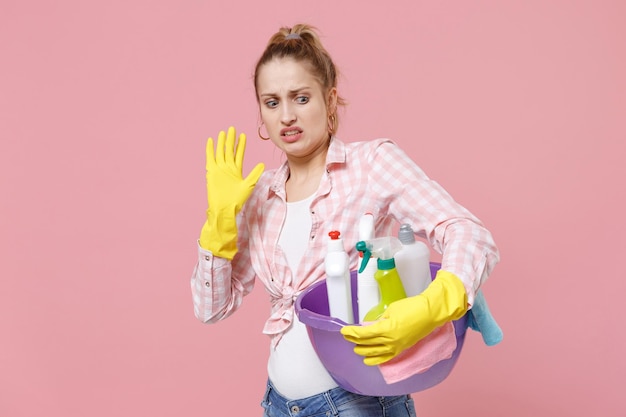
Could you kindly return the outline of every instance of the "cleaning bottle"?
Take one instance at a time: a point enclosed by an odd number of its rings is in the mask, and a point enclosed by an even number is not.
[[[365,316],[370,309],[379,304],[380,300],[380,295],[379,286],[373,275],[377,270],[377,262],[367,262],[365,268],[359,268],[357,275],[357,295],[358,315],[359,323],[363,322]],[[359,224],[359,241],[367,241],[374,238],[374,216],[370,213],[365,213],[361,218]],[[362,261],[363,252],[359,252],[359,255]]]
[[[372,256],[377,256],[377,270],[374,276],[379,286],[381,299],[379,304],[370,309],[363,319],[367,322],[378,320],[383,313],[391,303],[398,300],[407,297],[399,275],[395,267],[394,255],[403,248],[401,243],[396,237],[388,236],[389,237],[377,238],[367,241],[359,241],[356,246],[359,251],[363,253],[363,259],[360,269],[364,269]]]
[[[397,252],[394,256],[397,270],[408,297],[417,295],[424,291],[431,282],[430,262],[430,251],[428,247],[424,242],[416,240],[413,230],[409,224],[402,224],[398,232],[398,238],[402,245],[402,249]]]
[[[325,259],[326,284],[330,316],[341,320],[348,324],[354,324],[354,319],[352,306],[351,285],[349,266],[349,257],[345,250],[339,231],[331,231],[329,234],[330,238]]]

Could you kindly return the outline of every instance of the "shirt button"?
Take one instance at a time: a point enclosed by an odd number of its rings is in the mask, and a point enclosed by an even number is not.
[[[294,413],[298,413],[300,410],[300,408],[296,405],[295,405],[291,407],[291,412]]]
[[[210,256],[206,255],[208,256],[205,256],[205,260],[208,261],[210,261]]]
[[[205,284],[206,287],[210,287],[211,285],[212,284],[208,281],[206,281]]]

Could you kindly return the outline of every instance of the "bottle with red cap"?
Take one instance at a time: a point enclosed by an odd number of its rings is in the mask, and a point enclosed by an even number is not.
[[[354,322],[352,303],[351,284],[349,266],[349,257],[344,247],[339,231],[331,231],[329,234],[330,238],[325,259],[326,285],[328,297],[330,316],[341,320],[348,324],[353,324]]]

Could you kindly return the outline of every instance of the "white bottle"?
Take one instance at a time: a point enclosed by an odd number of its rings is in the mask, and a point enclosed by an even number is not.
[[[363,271],[357,273],[357,296],[359,323],[363,322],[364,317],[372,308],[380,303],[380,294],[378,282],[375,280],[374,275],[377,270],[377,263],[376,259],[370,259]],[[359,225],[359,241],[366,241],[374,238],[374,216],[370,213],[366,213],[361,217]],[[361,252],[358,268],[361,268],[362,254]]]
[[[327,253],[325,259],[326,283],[330,314],[331,317],[337,318],[348,324],[354,324],[354,319],[352,306],[351,285],[349,266],[349,258],[343,245],[343,242],[338,231],[331,231],[329,235],[331,239],[329,240]]]
[[[404,247],[395,254],[395,261],[397,270],[408,297],[417,295],[424,291],[431,282],[430,261],[430,252],[428,246],[423,242],[416,240],[413,230],[409,224],[402,224],[398,233],[398,238]]]

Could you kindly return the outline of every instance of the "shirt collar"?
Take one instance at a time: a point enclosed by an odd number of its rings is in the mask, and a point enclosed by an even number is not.
[[[345,144],[336,137],[332,137],[326,159],[326,166],[328,169],[330,165],[335,164],[342,164],[346,162],[346,148]]]
[[[346,147],[344,142],[333,136],[330,143],[326,158],[326,166],[327,170],[334,164],[342,164],[346,162]],[[286,160],[276,171],[271,182],[269,189],[269,194],[274,193],[284,198],[284,187],[289,175],[289,170],[288,163]]]

